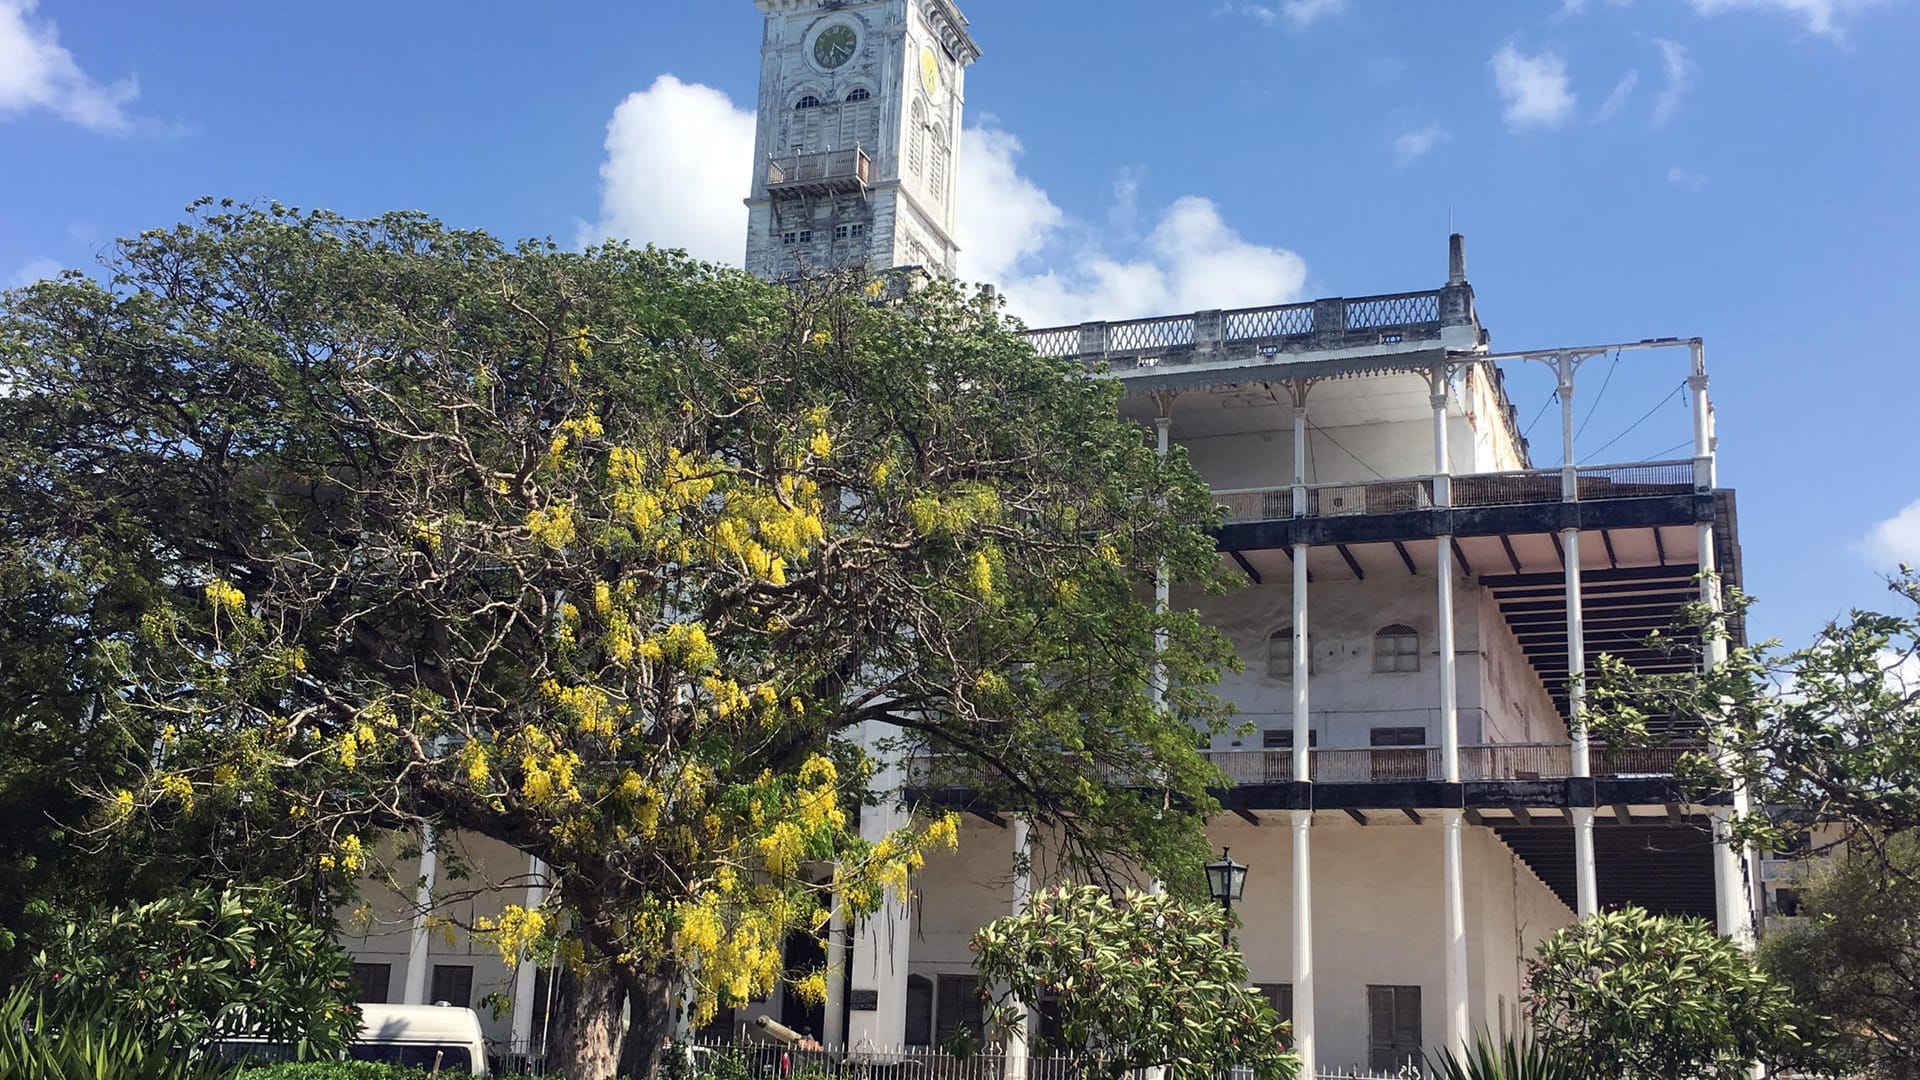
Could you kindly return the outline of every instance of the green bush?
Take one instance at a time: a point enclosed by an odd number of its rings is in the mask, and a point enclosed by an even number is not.
[[[0,1001],[0,1076],[8,1080],[221,1080],[229,1074],[229,1066],[197,1059],[168,1046],[151,1044],[136,1030],[121,1023],[110,1013],[79,1014],[51,1012],[44,1001],[29,988],[20,987]]]

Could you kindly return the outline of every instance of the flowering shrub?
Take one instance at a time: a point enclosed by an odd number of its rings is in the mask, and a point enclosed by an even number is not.
[[[1222,908],[1129,891],[1118,897],[1092,886],[1062,886],[1037,893],[1027,913],[998,920],[979,930],[971,943],[983,983],[1006,986],[1004,994],[987,1002],[996,1025],[1003,1030],[1019,1022],[1021,1002],[1058,1001],[1061,1049],[1080,1054],[1091,1074],[1116,1078],[1136,1069],[1163,1065],[1173,1080],[1210,1080],[1235,1069],[1249,1069],[1257,1080],[1289,1080],[1299,1070],[1299,1059],[1284,1048],[1289,1030],[1263,994],[1248,984],[1245,963],[1222,939],[1232,923]]]

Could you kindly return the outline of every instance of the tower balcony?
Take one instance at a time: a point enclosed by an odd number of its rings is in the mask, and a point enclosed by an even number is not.
[[[827,195],[864,192],[869,186],[872,168],[870,157],[862,150],[856,149],[773,156],[767,162],[766,185],[769,194]]]

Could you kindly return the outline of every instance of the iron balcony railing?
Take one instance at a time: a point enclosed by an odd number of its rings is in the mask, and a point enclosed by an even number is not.
[[[1228,523],[1387,513],[1429,509],[1436,505],[1435,492],[1442,478],[1429,476],[1306,485],[1305,514],[1295,515],[1292,485],[1216,490],[1213,497],[1225,510]],[[1697,493],[1704,478],[1693,459],[1578,467],[1576,488],[1579,502]],[[1476,507],[1563,502],[1563,476],[1559,468],[1513,472],[1462,474],[1443,478],[1452,507]]]
[[[1446,773],[1442,748],[1428,747],[1313,748],[1309,753],[1310,777],[1316,783],[1383,783],[1445,780]],[[1571,743],[1502,743],[1460,746],[1460,776],[1463,781],[1517,781],[1566,779],[1573,776]],[[1590,748],[1590,774],[1596,777],[1672,776],[1682,756],[1699,748],[1685,745],[1613,748],[1596,744]],[[1235,785],[1280,783],[1292,780],[1292,749],[1261,749],[1202,752]]]
[[[800,187],[832,188],[842,186],[863,187],[870,182],[871,162],[866,152],[856,149],[778,156],[769,159],[766,180],[769,191]]]
[[[1442,327],[1475,325],[1470,292],[1460,285],[1442,289],[1354,298],[1332,298],[1298,303],[1036,329],[1027,333],[1028,341],[1045,356],[1081,358],[1090,364],[1105,364],[1118,371],[1153,364],[1156,359],[1212,350],[1275,355],[1305,350],[1439,341]]]

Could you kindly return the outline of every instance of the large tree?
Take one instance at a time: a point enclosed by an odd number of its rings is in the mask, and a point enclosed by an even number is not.
[[[1920,828],[1920,580],[1905,569],[1888,584],[1897,604],[1891,612],[1860,610],[1828,623],[1805,647],[1789,648],[1774,638],[1750,645],[1733,640],[1732,626],[1752,605],[1748,597],[1728,588],[1724,605],[1693,604],[1684,612],[1681,632],[1655,635],[1654,642],[1668,648],[1691,649],[1691,641],[1719,639],[1729,644],[1726,661],[1703,673],[1645,676],[1613,656],[1602,656],[1593,673],[1587,720],[1597,735],[1617,744],[1648,741],[1651,720],[1678,716],[1694,719],[1714,752],[1691,755],[1682,763],[1684,776],[1695,788],[1712,795],[1743,787],[1759,810],[1735,824],[1741,840],[1775,845],[1810,821],[1822,823],[1833,840],[1874,848],[1887,836]]]
[[[1829,1018],[1849,1074],[1884,1080],[1920,1079],[1920,833],[1904,832],[1862,856],[1841,855],[1802,886],[1800,917],[1783,929],[1770,932],[1760,943],[1760,963],[1811,1009]]]
[[[1826,1025],[1858,1064],[1892,1077],[1916,1075],[1912,1048],[1920,1034],[1920,1014],[1911,1005],[1920,992],[1920,946],[1915,946],[1915,922],[1920,913],[1920,644],[1920,578],[1905,567],[1888,584],[1895,602],[1890,611],[1857,610],[1826,624],[1808,645],[1793,649],[1773,640],[1729,647],[1727,663],[1698,675],[1642,676],[1617,660],[1603,657],[1596,674],[1590,722],[1599,734],[1613,742],[1645,741],[1651,717],[1697,716],[1712,751],[1688,755],[1681,771],[1703,796],[1723,798],[1738,787],[1750,794],[1755,810],[1734,822],[1733,841],[1772,847],[1801,846],[1814,855],[1833,855],[1839,865],[1819,878],[1810,895],[1812,920],[1763,946],[1762,957],[1808,1006],[1828,1016]],[[1731,623],[1751,606],[1748,598],[1730,590],[1724,610],[1700,603],[1687,612],[1686,629],[1729,640]],[[1684,633],[1659,637],[1674,646],[1697,635]]]
[[[657,1046],[676,976],[695,983],[699,1010],[764,996],[780,977],[787,934],[821,925],[828,890],[858,915],[905,886],[928,846],[954,842],[954,821],[937,813],[877,842],[862,841],[852,815],[874,798],[875,746],[937,762],[940,778],[1057,829],[1074,861],[1196,880],[1209,769],[1194,750],[1193,725],[1218,725],[1224,710],[1206,689],[1228,652],[1189,612],[1156,612],[1143,580],[1214,576],[1209,491],[1178,454],[1161,461],[1117,412],[1117,385],[1033,352],[988,301],[935,284],[832,278],[784,288],[656,250],[515,248],[408,213],[368,220],[221,205],[119,245],[105,285],[75,275],[10,296],[0,314],[0,521],[24,586],[63,585],[62,650],[42,665],[88,703],[81,727],[122,752],[94,783],[93,842],[221,823],[223,850],[295,858],[342,890],[374,866],[380,833],[431,826],[492,836],[546,860],[556,885],[549,910],[509,912],[488,928],[505,951],[560,937],[581,989],[559,1033],[564,1068],[584,1078],[608,1074],[621,1051],[620,1003],[632,997],[635,1039]],[[794,979],[796,992],[820,992],[817,971]]]

